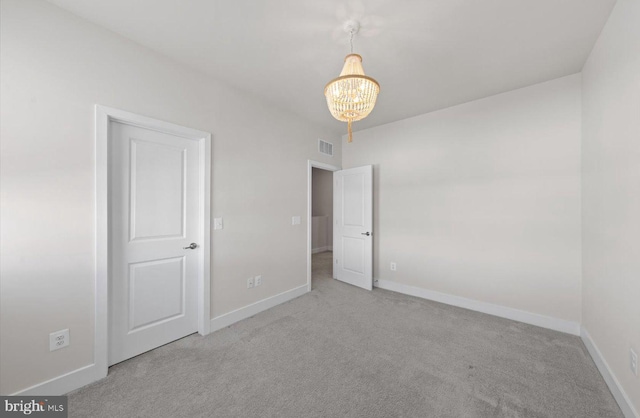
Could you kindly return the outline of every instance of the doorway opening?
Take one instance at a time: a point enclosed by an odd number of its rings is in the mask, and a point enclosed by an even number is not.
[[[333,275],[332,257],[333,249],[333,172],[314,167],[312,170],[312,205],[311,232],[312,242],[312,289],[318,281],[326,279],[331,279]]]
[[[308,167],[308,282],[308,291],[312,289],[317,281],[330,279],[334,278],[333,269],[333,173],[341,168],[309,160]]]

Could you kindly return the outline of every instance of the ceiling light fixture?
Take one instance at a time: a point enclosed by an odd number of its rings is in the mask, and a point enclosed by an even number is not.
[[[369,115],[374,108],[380,87],[376,80],[365,75],[362,65],[362,56],[353,53],[353,37],[359,30],[360,26],[357,21],[347,21],[344,25],[344,29],[350,36],[351,53],[345,57],[345,62],[340,76],[330,81],[325,87],[324,91],[328,107],[332,115],[338,120],[348,123],[348,142],[352,142],[352,122],[363,119]]]

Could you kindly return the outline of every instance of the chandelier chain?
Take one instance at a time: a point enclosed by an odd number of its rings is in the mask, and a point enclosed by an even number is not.
[[[353,27],[350,31],[350,53],[353,54],[353,43],[354,31]]]

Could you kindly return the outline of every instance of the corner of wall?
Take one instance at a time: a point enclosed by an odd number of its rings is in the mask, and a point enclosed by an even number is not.
[[[591,337],[586,328],[582,325],[580,335],[583,342],[594,362],[598,370],[603,377],[613,396],[620,407],[625,417],[626,418],[640,418],[640,415],[634,407],[631,400],[618,380],[602,354]]]

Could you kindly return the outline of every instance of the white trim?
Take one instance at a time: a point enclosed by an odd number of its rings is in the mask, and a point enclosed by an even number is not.
[[[95,328],[94,353],[95,375],[93,380],[98,380],[107,376],[108,372],[108,287],[109,269],[108,246],[108,192],[109,188],[108,181],[108,157],[109,115],[107,110],[96,105],[95,112],[95,148],[95,156],[96,160],[95,167],[95,192],[96,216],[95,220],[96,238],[96,269],[94,294],[95,298],[95,313],[94,324]]]
[[[312,254],[314,254],[329,251],[333,251],[333,246],[326,246],[322,247],[314,248],[312,250]]]
[[[312,169],[317,168],[333,172],[341,170],[341,167],[331,165],[312,160],[308,160],[307,175],[307,250],[307,285],[308,291],[311,291],[312,269],[312,195]],[[334,229],[335,225],[331,225]]]
[[[199,142],[200,160],[200,198],[199,213],[201,232],[199,237],[202,259],[200,263],[198,282],[198,332],[203,336],[210,332],[210,240],[211,152],[211,133],[193,129],[108,107],[95,105],[95,113],[96,171],[95,175],[96,185],[96,263],[95,286],[95,314],[94,381],[106,377],[108,370],[108,291],[109,269],[108,238],[109,234],[108,213],[109,186],[108,181],[109,159],[108,153],[109,127],[111,121],[116,121],[130,125],[174,135]],[[90,382],[86,382],[81,385],[70,388],[74,389]]]
[[[62,375],[14,393],[9,396],[56,396],[63,395],[71,391],[96,381],[96,364],[91,364]]]
[[[210,320],[210,327],[211,333],[231,325],[237,322],[250,317],[281,304],[296,298],[308,292],[306,284],[292,289],[249,305],[219,316]]]
[[[208,335],[210,332],[210,326],[211,310],[210,303],[211,285],[210,268],[211,248],[211,164],[212,159],[211,144],[211,134],[205,133],[205,137],[199,141],[200,171],[200,191],[199,195],[205,200],[200,204],[199,213],[199,217],[201,228],[199,239],[202,244],[203,251],[200,253],[203,258],[201,264],[202,268],[199,275],[198,291],[201,296],[198,306],[198,331],[200,335]]]
[[[584,326],[581,329],[581,338],[584,343],[596,366],[603,377],[606,383],[623,413],[626,418],[640,418],[640,416],[634,407],[630,399],[619,382],[600,351]]]
[[[398,283],[393,281],[380,279],[374,284],[379,288],[393,291],[413,296],[467,309],[529,324],[545,328],[578,336],[580,335],[580,324],[577,322],[560,319],[498,305],[457,296]]]

